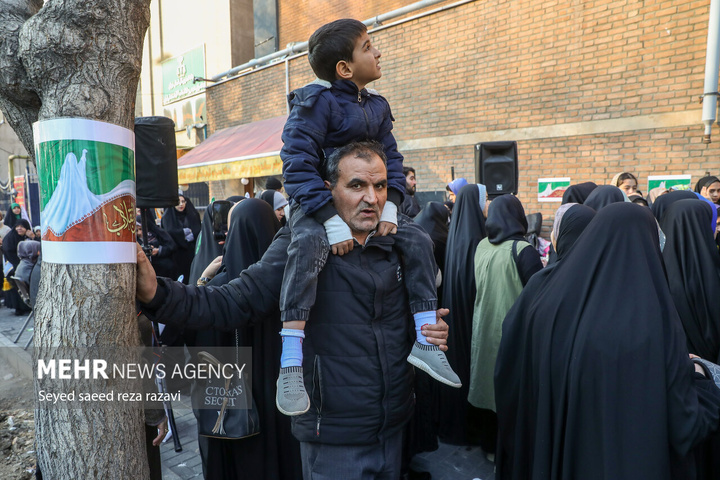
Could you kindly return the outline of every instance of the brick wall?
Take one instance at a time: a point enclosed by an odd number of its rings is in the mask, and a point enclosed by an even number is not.
[[[387,97],[395,113],[395,133],[408,163],[417,169],[420,191],[443,189],[453,165],[457,175],[474,181],[473,145],[482,141],[518,140],[520,167],[520,197],[528,212],[539,211],[548,219],[558,204],[541,204],[536,200],[537,177],[571,176],[573,183],[585,181],[608,182],[615,173],[627,170],[636,174],[645,193],[648,174],[692,174],[695,181],[707,170],[720,174],[719,143],[701,144],[703,129],[698,97],[702,94],[709,2],[670,0],[647,2],[628,0],[559,0],[477,1],[380,30],[371,35],[382,53],[383,78],[371,85]],[[211,130],[285,114],[285,65],[281,63],[208,89],[208,106]],[[362,11],[359,2],[343,2],[342,10],[332,2],[284,1],[280,2],[281,45],[292,40],[305,40],[318,25],[343,15],[364,19],[400,7],[403,2],[376,2]],[[290,89],[299,87],[313,78],[305,55],[289,61]],[[720,133],[714,127],[715,142],[720,142]]]

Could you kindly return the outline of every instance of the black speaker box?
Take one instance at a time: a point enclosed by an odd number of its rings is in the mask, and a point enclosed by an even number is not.
[[[491,198],[505,194],[518,194],[518,168],[517,141],[503,141],[501,142],[486,142],[475,145],[475,155],[476,177],[477,181],[486,186],[488,195]]]
[[[136,205],[140,208],[168,208],[178,204],[178,190],[177,157],[174,122],[170,118],[157,116],[150,117],[136,117],[135,122],[135,157],[136,179]]]

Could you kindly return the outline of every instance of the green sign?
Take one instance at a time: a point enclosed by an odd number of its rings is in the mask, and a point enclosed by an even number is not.
[[[193,81],[194,77],[205,78],[205,51],[204,46],[200,46],[181,55],[169,59],[162,63],[163,91],[163,105],[167,104],[198,94],[205,91],[205,81],[194,83]]]
[[[648,192],[658,187],[662,187],[666,189],[681,190],[687,190],[691,189],[691,175],[667,175],[663,176],[648,176]]]

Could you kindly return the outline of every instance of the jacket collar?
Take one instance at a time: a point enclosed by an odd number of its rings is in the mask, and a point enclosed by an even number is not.
[[[332,87],[337,90],[342,92],[347,93],[354,95],[358,95],[358,89],[357,85],[353,82],[349,80],[336,80],[332,82]],[[362,89],[359,93],[366,97],[368,93],[367,89]]]

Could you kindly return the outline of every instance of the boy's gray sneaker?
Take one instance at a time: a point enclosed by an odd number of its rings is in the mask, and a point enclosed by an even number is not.
[[[460,388],[462,384],[460,379],[452,369],[447,360],[444,351],[443,353],[437,345],[425,345],[415,341],[411,352],[407,359],[409,363],[425,372],[438,381],[455,388]]]
[[[276,405],[279,411],[284,414],[290,416],[300,415],[306,413],[309,409],[310,405],[310,401],[305,389],[303,375],[303,367],[287,367],[280,369],[279,377],[277,381]]]

